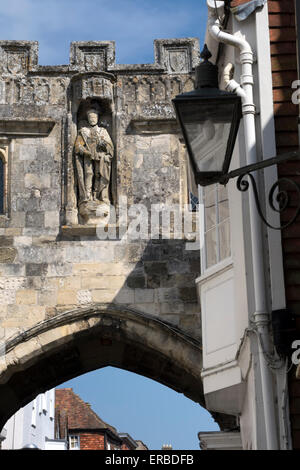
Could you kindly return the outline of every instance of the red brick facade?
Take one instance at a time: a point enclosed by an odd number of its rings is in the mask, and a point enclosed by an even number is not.
[[[104,450],[105,448],[105,442],[104,435],[96,433],[89,433],[81,432],[80,435],[80,450]]]
[[[134,450],[140,445],[127,435],[123,434],[122,436],[128,436],[123,439],[114,427],[106,423],[92,410],[90,405],[82,400],[79,396],[75,394],[70,387],[65,389],[56,389],[55,394],[55,428],[56,438],[72,440],[72,436],[80,444],[80,450]]]
[[[270,31],[272,65],[274,108],[276,132],[277,154],[295,150],[299,147],[298,124],[299,109],[292,101],[292,94],[295,90],[292,86],[292,82],[298,79],[296,40],[296,29],[294,0],[268,0]],[[284,268],[287,308],[293,313],[296,318],[297,335],[300,339],[300,220],[289,228],[282,231],[282,240]],[[290,412],[292,429],[293,449],[300,449],[300,383],[295,376],[295,369],[293,366],[289,376]],[[278,166],[279,176],[291,176],[294,181],[300,182],[300,167],[299,162],[288,162]],[[295,194],[291,193],[292,199]]]

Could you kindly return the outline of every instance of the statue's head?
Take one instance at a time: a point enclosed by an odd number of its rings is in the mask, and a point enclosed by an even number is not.
[[[90,107],[87,111],[87,118],[90,125],[93,126],[97,125],[99,116],[99,112],[97,108],[95,107]]]

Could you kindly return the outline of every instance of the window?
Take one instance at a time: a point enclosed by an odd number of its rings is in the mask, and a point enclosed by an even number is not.
[[[31,426],[35,428],[36,426],[37,410],[37,399],[34,399],[33,403],[32,404],[31,422]]]
[[[198,199],[198,187],[196,183],[195,182],[195,177],[194,172],[189,159],[187,152],[185,154],[186,162],[185,160],[186,174],[187,196],[187,202],[189,205],[189,210],[195,213],[198,209],[199,200]]]
[[[43,414],[42,413],[46,414],[47,412],[47,391],[46,393],[40,394],[39,397],[39,414]]]
[[[203,245],[201,255],[201,260],[202,272],[211,267],[230,257],[231,253],[230,242],[230,229],[229,208],[227,188],[218,184],[201,188],[201,202],[203,206],[201,225]]]
[[[72,450],[80,450],[80,436],[78,435],[69,435],[69,449]]]
[[[189,199],[190,209],[193,213],[194,212],[198,211],[199,200],[197,196],[195,196],[190,190],[189,195]]]
[[[50,392],[49,407],[49,414],[50,420],[53,420],[54,418],[54,413],[55,415],[54,408],[54,395],[53,397],[54,393],[52,389]]]

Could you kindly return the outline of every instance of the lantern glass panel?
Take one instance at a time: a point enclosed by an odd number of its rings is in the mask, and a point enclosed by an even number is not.
[[[222,172],[224,168],[224,162],[226,155],[227,146],[231,128],[234,110],[234,103],[223,103],[213,102],[209,103],[193,102],[191,101],[181,105],[180,109],[182,121],[185,128],[186,135],[190,145],[199,172]]]

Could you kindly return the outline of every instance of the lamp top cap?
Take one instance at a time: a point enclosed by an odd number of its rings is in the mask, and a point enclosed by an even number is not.
[[[207,46],[207,44],[205,44],[203,48],[203,49],[200,54],[200,59],[201,57],[204,61],[208,61],[212,56],[212,55]]]
[[[195,74],[196,74],[195,87],[196,89],[205,88],[214,88],[218,89],[218,67],[209,61],[209,59],[212,55],[209,50],[206,44],[205,44],[199,58],[203,59],[201,63],[196,67]]]

